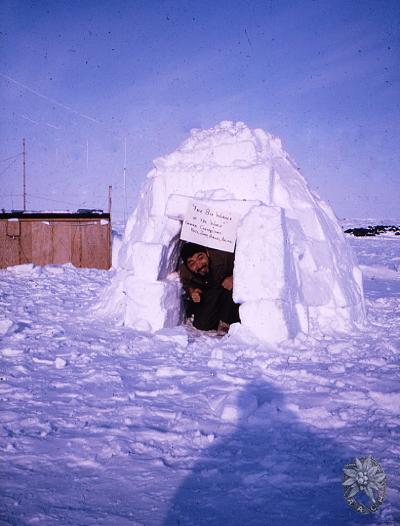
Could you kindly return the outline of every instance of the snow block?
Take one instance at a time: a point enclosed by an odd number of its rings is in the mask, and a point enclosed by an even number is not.
[[[145,281],[157,281],[162,265],[165,260],[165,252],[166,248],[161,244],[140,242],[136,242],[128,247],[126,263],[136,277]]]
[[[242,304],[239,309],[239,313],[242,325],[250,330],[256,337],[269,343],[279,343],[290,338],[295,336],[295,331],[291,330],[292,326],[296,327],[296,321],[292,319],[292,323],[290,323],[293,313],[289,312],[288,305],[284,302],[280,300],[273,300],[262,299],[253,301],[247,301]]]
[[[283,212],[281,208],[262,205],[252,208],[239,224],[236,248],[234,274],[234,299],[236,303],[242,303],[263,298],[273,300],[283,298],[285,294],[286,281],[292,277],[285,275],[285,259],[286,241],[283,226]]]
[[[132,275],[125,279],[126,295],[126,307],[124,315],[124,324],[135,329],[154,332],[165,327],[175,327],[180,321],[180,310],[175,307],[180,301],[180,287],[179,283],[172,281],[157,281],[151,282],[139,279]]]

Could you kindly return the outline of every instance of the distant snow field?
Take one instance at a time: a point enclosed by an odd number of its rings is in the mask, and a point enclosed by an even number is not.
[[[110,319],[102,319],[94,308],[115,272],[74,268],[70,265],[38,267],[25,265],[0,271],[0,416],[0,525],[82,525],[155,525],[261,525],[286,526],[378,524],[394,526],[400,524],[400,396],[399,367],[400,333],[400,239],[395,237],[357,238],[347,236],[363,271],[368,324],[362,331],[317,339],[300,335],[280,345],[242,343],[230,334],[221,339],[180,326],[152,334],[114,325]],[[342,497],[342,468],[355,457],[365,457],[370,453],[387,473],[387,489],[384,503],[376,513],[364,517],[350,508]]]

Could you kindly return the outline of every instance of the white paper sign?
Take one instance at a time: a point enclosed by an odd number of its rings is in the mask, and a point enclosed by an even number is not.
[[[237,232],[237,228],[240,217],[238,214],[211,207],[199,201],[191,201],[188,206],[181,233],[181,239],[187,241],[193,242],[204,246],[234,253]]]

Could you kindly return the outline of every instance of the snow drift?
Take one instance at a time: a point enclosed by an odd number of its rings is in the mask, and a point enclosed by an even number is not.
[[[181,226],[188,202],[192,198],[223,210],[239,213],[241,218],[237,235],[233,297],[240,305],[241,326],[235,326],[235,334],[251,334],[266,342],[276,343],[295,336],[299,332],[316,335],[350,331],[363,322],[365,315],[361,273],[331,208],[309,189],[305,180],[283,149],[280,140],[260,129],[251,130],[243,123],[225,121],[208,130],[192,130],[190,136],[175,152],[155,160],[154,165],[141,189],[138,205],[128,222],[115,266],[117,272],[110,286],[105,292],[101,305],[105,313],[113,316],[126,325],[137,329],[154,331],[179,324],[182,320],[181,287],[176,272],[179,255]]]

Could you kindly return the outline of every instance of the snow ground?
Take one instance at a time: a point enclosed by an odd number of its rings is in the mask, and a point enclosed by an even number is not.
[[[229,336],[220,339],[179,327],[152,335],[114,326],[111,320],[100,320],[93,307],[113,272],[75,269],[71,266],[17,267],[0,272],[0,525],[122,525],[307,525],[400,524],[400,393],[399,370],[400,327],[400,238],[350,238],[363,270],[368,313],[368,326],[357,334],[320,339],[302,338],[278,347],[242,344]],[[349,508],[342,497],[342,467],[355,456],[361,457],[371,453],[388,475],[385,503],[375,514],[365,517]]]

